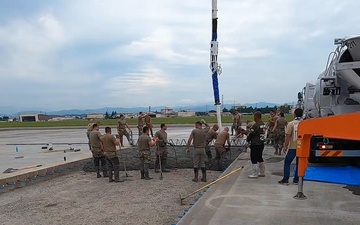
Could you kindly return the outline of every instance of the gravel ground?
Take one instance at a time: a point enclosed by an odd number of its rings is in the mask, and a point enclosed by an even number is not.
[[[203,182],[196,183],[191,181],[193,177],[193,169],[179,169],[163,174],[164,180],[159,180],[160,174],[154,174],[152,170],[150,174],[154,179],[147,181],[140,179],[139,171],[127,171],[130,176],[122,183],[109,183],[107,178],[96,178],[95,173],[79,171],[12,191],[0,194],[0,218],[1,224],[8,225],[26,224],[35,225],[61,224],[64,225],[69,224],[73,225],[82,224],[90,225],[95,224],[133,224],[152,225],[171,224],[178,220],[177,216],[182,213],[198,195],[196,194],[183,202],[187,205],[180,205],[179,193],[186,194],[190,193],[207,184]],[[220,172],[216,171],[208,171],[208,183],[219,177]],[[124,175],[122,171],[120,176]]]

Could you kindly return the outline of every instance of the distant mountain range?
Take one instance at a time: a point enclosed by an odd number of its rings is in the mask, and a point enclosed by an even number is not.
[[[61,116],[66,115],[81,115],[93,113],[103,113],[115,111],[118,113],[137,113],[141,111],[144,112],[149,112],[149,107],[134,107],[130,108],[118,107],[108,107],[93,109],[73,109],[56,111],[52,111],[44,109],[36,109],[32,110],[22,109],[14,107],[0,107],[0,116],[4,115],[13,116],[17,116],[18,114],[35,113],[39,113],[51,115],[57,115]],[[182,110],[191,110],[197,112],[203,112],[212,110],[216,110],[214,104],[209,103],[207,106],[206,104],[200,105],[176,106],[177,107],[166,107],[167,108],[171,108],[177,111]],[[260,108],[268,106],[269,107],[273,107],[278,105],[282,105],[282,104],[263,102],[259,102],[255,103],[242,104],[247,107]],[[165,106],[159,106],[155,107],[151,107],[152,112],[160,111],[165,108]],[[234,105],[232,104],[225,104],[221,107],[229,109]],[[293,102],[287,104],[291,105],[296,104]]]

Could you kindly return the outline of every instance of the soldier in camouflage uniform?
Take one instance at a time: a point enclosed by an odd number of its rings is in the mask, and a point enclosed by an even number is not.
[[[231,144],[230,143],[229,127],[225,127],[223,131],[218,134],[216,140],[215,145],[216,157],[218,160],[218,169],[222,171],[225,171],[226,167],[227,157],[227,152],[230,148]],[[226,149],[225,147],[225,143],[227,142],[228,147]]]
[[[143,132],[141,136],[139,137],[138,142],[138,147],[140,159],[140,165],[141,179],[149,180],[152,179],[149,175],[149,168],[151,161],[150,157],[151,153],[150,148],[154,146],[155,146],[156,143],[158,139],[156,136],[152,141],[149,135],[149,130],[146,126],[142,128]]]
[[[236,120],[236,114],[235,111],[232,115],[232,120],[231,133],[232,137],[234,134],[234,130],[236,132],[237,121]]]
[[[95,169],[97,173],[97,178],[101,178],[100,171],[100,162],[103,173],[103,177],[108,177],[105,158],[104,149],[101,139],[102,135],[99,131],[99,124],[95,123],[91,132],[89,136],[90,137],[91,149],[93,155],[94,161]]]
[[[269,144],[273,144],[274,135],[273,131],[272,131],[275,125],[275,122],[277,119],[278,118],[274,112],[274,111],[271,110],[270,113],[270,117],[267,124],[267,131],[268,129],[267,136],[267,143]]]
[[[191,144],[192,143],[193,143],[194,151],[193,155],[194,171],[194,179],[191,181],[198,182],[199,167],[200,169],[201,167],[202,175],[201,181],[203,182],[207,182],[206,173],[206,168],[205,164],[206,156],[205,149],[206,135],[210,128],[210,126],[203,120],[201,121],[197,121],[195,124],[195,129],[193,129],[189,137],[187,144],[186,151],[189,152],[189,148]],[[202,128],[203,123],[204,125],[205,123],[206,128]]]
[[[138,132],[139,138],[142,134],[144,125],[144,121],[143,118],[147,115],[142,112],[139,112],[138,119],[138,126],[137,124],[138,130]]]
[[[111,128],[106,126],[105,130],[105,134],[102,138],[101,137],[104,148],[105,155],[108,167],[109,182],[122,182],[125,180],[120,180],[119,173],[119,160],[116,149],[116,146],[119,146],[119,140],[114,137],[111,133]],[[116,179],[113,179],[113,175],[114,177]]]
[[[123,136],[125,136],[130,144],[130,145],[134,144],[130,141],[130,135],[126,128],[131,132],[131,130],[129,126],[126,122],[125,117],[124,115],[120,115],[120,117],[118,121],[117,129],[121,146],[122,147],[124,147],[123,142]]]
[[[156,153],[155,169],[155,173],[159,173],[159,156],[160,156],[162,172],[169,172],[171,171],[166,169],[167,161],[167,156],[168,152],[167,145],[168,144],[167,139],[167,134],[166,129],[167,131],[167,127],[165,124],[161,124],[160,126],[161,130],[160,130],[155,133],[155,137],[159,138],[158,139],[158,141],[156,143],[157,148]]]
[[[208,132],[206,136],[205,151],[208,158],[207,162],[208,161],[209,163],[212,158],[212,154],[210,148],[210,143],[214,140],[216,140],[217,136],[217,131],[219,128],[219,127],[216,123]],[[211,165],[208,166],[211,167]]]
[[[242,123],[242,116],[240,112],[238,111],[237,111],[235,116],[236,120],[236,129],[239,129],[239,126],[241,129]]]
[[[93,126],[95,123],[89,123],[87,127],[87,136],[88,140],[89,150],[91,150],[90,138],[90,134],[93,128]],[[98,122],[96,123],[98,124],[100,123]]]
[[[275,155],[281,155],[281,151],[283,148],[283,147],[285,140],[285,129],[287,122],[286,120],[283,112],[280,112],[278,119],[275,121],[275,125],[273,129],[272,130],[274,134],[274,141]]]
[[[145,122],[144,120],[146,126],[148,127],[152,138],[153,136],[154,138],[153,131],[153,126],[151,116],[147,114],[144,118]]]

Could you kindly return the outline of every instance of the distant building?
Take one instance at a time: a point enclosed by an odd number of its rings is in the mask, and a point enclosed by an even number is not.
[[[103,114],[87,114],[86,117],[86,119],[90,120],[93,119],[104,119],[105,115]]]
[[[157,113],[156,116],[156,118],[163,118],[167,117],[167,115],[159,113]]]
[[[239,105],[235,105],[231,107],[231,109],[236,110],[240,109],[241,110],[242,109],[246,109],[247,107],[243,105],[237,104]]]
[[[166,109],[161,109],[161,113],[164,114],[175,114],[174,110],[170,108],[164,108]]]
[[[231,116],[231,113],[229,112],[221,112],[221,115],[222,117],[227,116]],[[209,116],[217,116],[217,115],[216,111],[211,111],[213,112],[209,112],[208,115]]]
[[[45,121],[49,121],[49,120],[60,116],[53,115],[37,114],[21,114],[19,118],[20,122],[32,122]]]
[[[190,110],[185,110],[187,111],[183,111],[177,112],[177,116],[180,117],[191,117],[196,116],[196,113]]]
[[[19,117],[20,122],[32,122],[39,121],[39,114],[21,114]]]

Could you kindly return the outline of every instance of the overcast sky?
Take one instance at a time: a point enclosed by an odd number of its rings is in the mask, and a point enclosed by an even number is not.
[[[50,1],[32,0],[0,1],[0,91],[1,97],[0,106],[13,106],[25,108],[45,108],[53,110],[79,108],[154,106],[175,106],[213,102],[213,93],[209,57],[211,33],[211,0],[133,0],[129,1],[109,0],[54,0]],[[359,28],[360,20],[359,13],[360,1],[348,0],[335,1],[331,0],[304,1],[286,0],[259,1],[249,0],[218,0],[218,23],[219,59],[224,71],[219,78],[220,95],[224,95],[225,103],[249,103],[261,101],[279,103],[296,101],[297,94],[307,82],[314,82],[319,74],[324,70],[328,54],[335,49],[333,42],[334,38],[360,34]]]

